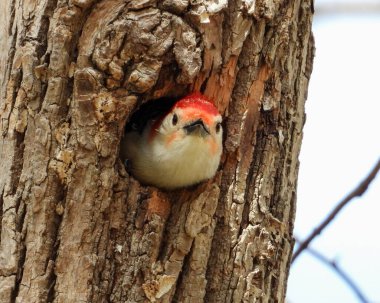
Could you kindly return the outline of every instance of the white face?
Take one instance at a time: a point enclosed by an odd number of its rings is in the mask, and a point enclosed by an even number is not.
[[[221,123],[222,119],[221,114],[215,115],[196,109],[188,108],[190,109],[175,108],[172,112],[165,117],[157,131],[161,134],[165,142],[163,142],[169,150],[173,144],[175,145],[176,141],[187,142],[187,141],[195,143],[195,141],[204,142],[209,149],[210,157],[221,152],[222,144],[222,134],[223,132]]]

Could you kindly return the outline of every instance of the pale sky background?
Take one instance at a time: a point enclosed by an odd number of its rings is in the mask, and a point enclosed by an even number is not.
[[[315,15],[313,27],[316,43],[316,54],[306,107],[307,121],[304,130],[304,138],[300,158],[301,163],[298,187],[298,197],[295,236],[301,239],[305,238],[326,216],[335,205],[364,178],[380,156],[380,9],[371,13],[346,13]],[[342,268],[359,286],[371,303],[380,303],[380,176],[377,176],[364,196],[351,202],[319,237],[310,245],[330,259],[336,260]],[[358,299],[342,280],[330,269],[305,251],[292,266],[288,284],[287,301],[291,303],[358,303]],[[360,0],[342,1],[316,0],[315,6],[334,3],[364,3]],[[379,1],[365,1],[380,5]]]

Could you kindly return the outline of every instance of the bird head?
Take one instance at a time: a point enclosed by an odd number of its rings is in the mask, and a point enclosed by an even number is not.
[[[188,144],[197,144],[194,142],[200,142],[208,144],[211,155],[221,153],[222,145],[222,125],[221,127],[222,118],[214,104],[204,96],[198,93],[193,93],[176,102],[169,112],[164,116],[154,122],[151,128],[150,135],[150,140],[156,140],[158,135],[165,142],[162,142],[167,148],[174,147],[179,143]]]

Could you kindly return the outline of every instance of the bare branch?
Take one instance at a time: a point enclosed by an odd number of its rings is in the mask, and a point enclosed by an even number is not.
[[[364,180],[350,193],[340,202],[320,225],[316,228],[314,230],[303,242],[301,242],[298,248],[293,255],[292,264],[295,260],[309,245],[328,225],[336,216],[343,208],[346,204],[347,205],[353,198],[361,196],[367,189],[370,183],[375,179],[376,175],[380,168],[380,158],[377,163]]]
[[[341,277],[341,278],[355,294],[361,303],[368,303],[369,301],[365,296],[363,292],[360,290],[359,286],[355,284],[355,282],[350,278],[348,274],[344,272],[340,266],[334,261],[330,260],[319,252],[309,247],[308,246],[307,250],[310,254],[321,262],[328,266],[332,268],[332,269],[337,275]]]

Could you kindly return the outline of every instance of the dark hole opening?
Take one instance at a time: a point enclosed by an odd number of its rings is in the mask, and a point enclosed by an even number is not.
[[[139,108],[133,113],[131,117],[127,123],[125,129],[125,133],[133,130],[137,131],[141,133],[145,127],[148,121],[158,118],[167,114],[179,98],[169,97],[164,97],[148,101],[139,106]]]

